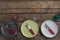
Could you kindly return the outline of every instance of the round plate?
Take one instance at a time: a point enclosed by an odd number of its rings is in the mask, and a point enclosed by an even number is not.
[[[56,35],[58,31],[58,26],[57,25],[54,21],[50,20],[47,20],[43,22],[41,26],[41,31],[44,36],[48,38],[53,38],[55,35],[56,37]]]
[[[27,20],[22,24],[21,29],[21,31],[24,36],[28,38],[32,38],[36,36],[38,33],[39,28],[36,22],[32,20]],[[34,33],[34,34],[33,36],[27,27],[26,28],[26,24],[27,22],[28,26],[30,26]]]
[[[1,31],[4,36],[8,37],[12,37],[16,35],[18,30],[18,27],[15,21],[13,20],[8,20],[6,21],[2,24]],[[13,33],[13,35],[8,32],[8,29],[6,25],[10,25],[10,27],[14,29],[15,33],[14,35]]]

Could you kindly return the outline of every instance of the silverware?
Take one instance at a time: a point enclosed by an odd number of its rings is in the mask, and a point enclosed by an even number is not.
[[[27,22],[26,25],[25,25],[28,30],[29,30],[32,35],[34,35],[35,34],[32,29],[28,24]]]
[[[55,34],[53,30],[45,23],[45,27],[52,35]]]

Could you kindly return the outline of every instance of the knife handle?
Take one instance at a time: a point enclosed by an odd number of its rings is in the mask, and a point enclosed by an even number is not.
[[[52,35],[55,34],[53,30],[49,28],[48,30]]]
[[[29,29],[29,30],[33,36],[35,34],[32,29]]]
[[[16,32],[11,28],[8,29],[8,30],[10,34],[14,34]]]

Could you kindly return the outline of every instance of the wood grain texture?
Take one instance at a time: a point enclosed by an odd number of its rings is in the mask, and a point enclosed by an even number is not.
[[[0,1],[7,2],[13,2],[11,1],[17,2],[28,1],[26,2],[31,1],[60,1],[58,0],[0,0]]]
[[[29,2],[23,1],[25,2],[0,2],[0,13],[36,13],[49,12],[60,12],[60,1],[27,1]]]
[[[60,20],[57,20],[56,23],[58,25],[59,31],[57,35],[55,35],[57,36],[51,39],[47,38],[46,38],[41,34],[40,29],[38,35],[35,37],[31,39],[27,38],[23,36],[20,30],[21,26],[22,23],[26,20],[33,20],[37,22],[39,27],[40,28],[43,21],[47,20],[51,19],[49,20],[53,19],[53,16],[58,13],[60,13],[60,1],[56,0],[58,1],[54,0],[56,1],[52,0],[54,1],[49,0],[51,1],[45,0],[0,0],[0,27],[2,25],[5,20],[10,19],[11,19],[17,16],[18,18],[17,22],[18,26],[18,29],[19,31],[16,37],[13,38],[15,39],[11,38],[6,38],[1,34],[0,33],[0,38],[2,38],[2,37],[4,38],[0,40],[5,40],[3,39],[7,40],[60,40]]]
[[[58,13],[48,13],[44,14],[46,13],[42,14],[25,14],[27,13],[23,14],[17,14],[11,13],[9,14],[0,14],[0,22],[5,20],[8,19],[18,17],[18,20],[16,21],[22,22],[26,20],[35,20],[37,22],[42,22],[46,20],[53,20],[53,17]],[[56,20],[56,21],[60,22],[60,19]]]
[[[5,19],[14,18],[15,16],[19,18],[18,19],[17,21],[23,21],[27,19],[35,20],[36,21],[40,21],[40,22],[45,20],[52,19],[54,18],[52,17],[56,14],[50,13],[52,14],[48,13],[50,14],[0,14],[0,21],[4,21]]]

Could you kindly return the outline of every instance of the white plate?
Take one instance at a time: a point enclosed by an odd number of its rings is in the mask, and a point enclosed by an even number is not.
[[[44,36],[48,38],[53,38],[55,35],[56,37],[56,35],[58,32],[58,27],[56,23],[54,21],[50,20],[47,20],[43,22],[41,26],[41,31]],[[49,28],[55,33],[53,34],[51,34],[48,30]],[[45,26],[45,24],[49,25],[47,26],[50,27],[47,29]]]

